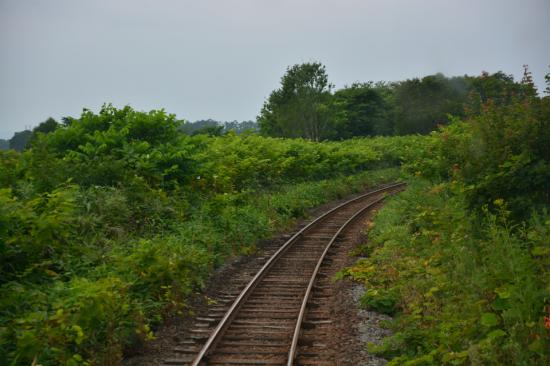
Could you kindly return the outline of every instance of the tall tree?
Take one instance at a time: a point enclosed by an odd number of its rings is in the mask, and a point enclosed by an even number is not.
[[[441,74],[437,74],[424,77],[421,79],[416,78],[407,80],[400,83],[396,86],[395,103],[396,110],[395,131],[398,134],[407,134],[416,133],[425,134],[436,129],[437,125],[444,124],[448,122],[447,114],[460,115],[464,115],[464,102],[466,101],[468,92],[468,84],[465,78],[454,78],[450,79]]]
[[[482,106],[490,100],[497,105],[503,105],[510,104],[515,96],[521,96],[523,87],[522,85],[514,81],[513,75],[507,75],[501,71],[491,74],[489,72],[483,71],[480,76],[472,77],[467,77],[471,87],[470,96],[468,103],[469,110],[474,114],[479,114],[482,110]]]
[[[55,131],[60,125],[54,118],[50,117],[48,119],[41,123],[36,127],[33,129],[33,133],[38,133],[38,132],[46,134]]]
[[[339,90],[334,93],[333,105],[336,109],[337,133],[337,138],[349,138],[355,136],[367,136],[391,134],[392,130],[391,108],[386,97],[381,89],[386,87],[385,84],[376,84],[369,82],[367,83],[355,83],[350,86]]]
[[[58,128],[60,127],[60,125],[54,118],[50,117],[48,119],[41,123],[32,130],[32,134],[29,140],[28,145],[31,145],[37,138],[39,133],[40,134],[47,134],[54,131]]]
[[[28,130],[23,130],[25,131],[16,132],[13,137],[9,140],[9,148],[18,151],[23,151],[27,146],[30,138],[32,134],[32,131]]]
[[[269,136],[292,137],[302,137],[317,141],[330,137],[333,132],[331,126],[330,110],[328,106],[330,102],[332,85],[328,82],[328,78],[325,67],[320,63],[315,62],[298,64],[288,68],[281,80],[281,87],[273,91],[264,105],[257,119],[261,133]]]
[[[211,134],[218,135],[222,133],[223,127],[221,123],[212,119],[205,120],[200,120],[193,122],[186,122],[182,124],[179,128],[183,133],[190,135],[204,134],[211,135]]]

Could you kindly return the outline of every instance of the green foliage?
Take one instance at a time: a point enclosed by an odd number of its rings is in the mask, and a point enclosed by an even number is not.
[[[320,179],[330,177],[336,172],[343,174],[351,174],[369,168],[378,167],[385,159],[382,154],[383,148],[376,143],[387,146],[390,141],[375,140],[371,141],[361,140],[345,144],[341,143],[325,143],[321,144],[301,139],[286,140],[273,138],[266,138],[255,135],[247,135],[239,137],[228,133],[228,135],[209,140],[209,146],[197,154],[198,160],[203,162],[196,170],[196,179],[192,185],[197,189],[212,192],[225,192],[240,191],[244,188],[252,188],[269,187],[289,181],[301,181],[305,179]],[[409,139],[407,143],[412,144],[414,139]]]
[[[507,75],[501,71],[491,74],[485,71],[478,77],[474,78],[470,77],[468,78],[471,85],[471,97],[469,101],[469,107],[474,113],[478,113],[482,110],[482,106],[489,101],[497,105],[505,105],[510,103],[513,98],[519,96],[522,90],[522,86],[518,83],[515,82],[512,75]]]
[[[531,221],[514,230],[510,227],[505,209],[495,214],[486,213],[478,217],[468,213],[463,197],[455,191],[452,183],[434,185],[415,178],[404,192],[394,198],[379,212],[371,226],[367,248],[370,255],[346,272],[366,284],[367,290],[361,303],[369,309],[396,315],[389,327],[395,332],[380,345],[370,345],[371,351],[392,358],[389,365],[442,365],[483,364],[546,365],[550,360],[550,341],[544,322],[546,300],[550,294],[548,284],[550,218],[547,214],[533,217]]]
[[[526,66],[522,82],[515,82],[512,76],[499,72],[492,74],[484,72],[479,76],[466,76],[448,77],[438,74],[391,83],[380,82],[355,83],[332,93],[332,87],[328,82],[325,67],[318,63],[305,63],[290,67],[281,80],[281,87],[273,92],[265,103],[257,120],[262,134],[267,136],[284,137],[300,137],[317,141],[349,138],[359,136],[427,134],[435,130],[441,125],[446,125],[455,117],[463,117],[467,114],[476,115],[483,111],[483,105],[490,102],[498,106],[507,105],[515,98],[533,98],[537,95],[531,75]]]
[[[337,109],[336,116],[336,132],[337,138],[349,138],[357,136],[391,135],[393,132],[393,117],[391,116],[392,108],[387,96],[383,93],[384,89],[390,93],[394,93],[391,88],[383,84],[376,84],[370,83],[355,83],[350,86],[339,90],[334,93],[333,102],[333,108]]]
[[[9,148],[9,140],[4,139],[0,139],[0,150],[8,150]]]
[[[51,265],[59,255],[68,249],[70,238],[74,236],[73,225],[75,210],[75,203],[76,187],[63,187],[25,202],[20,202],[9,189],[0,189],[0,221],[2,228],[0,235],[1,250],[0,275],[0,283],[17,279],[25,279],[36,275],[41,276],[35,272],[58,270]],[[78,246],[72,248],[78,256]]]
[[[550,205],[550,164],[548,150],[550,143],[550,104],[534,98],[523,102],[515,102],[507,106],[499,107],[489,103],[482,114],[470,120],[473,136],[462,167],[457,173],[458,178],[464,182],[471,205],[477,207],[491,203],[498,199],[503,199],[507,202],[517,218],[526,218],[532,209],[541,209]]]
[[[231,132],[238,134],[247,133],[255,133],[257,127],[258,127],[256,123],[252,121],[238,121],[222,122],[209,119],[207,120],[200,120],[193,122],[186,122],[179,127],[179,130],[189,135],[195,135],[204,134],[212,136],[219,136]]]
[[[20,159],[20,155],[14,150],[10,150],[8,151],[0,151],[0,165],[3,169],[0,169],[0,187],[9,187],[14,186],[22,173],[21,163]]]
[[[327,139],[331,133],[329,109],[330,93],[332,86],[328,81],[325,67],[319,63],[311,63],[297,64],[288,68],[285,74],[281,79],[281,88],[273,91],[264,105],[258,118],[258,123],[263,134],[270,136],[285,137],[301,137],[317,141]]]
[[[0,350],[18,364],[29,363],[35,358],[44,365],[66,363],[77,355],[84,361],[96,364],[117,364],[124,348],[152,337],[151,329],[164,315],[185,311],[189,296],[201,289],[208,274],[228,256],[253,251],[257,240],[267,237],[307,214],[307,209],[327,201],[380,182],[395,180],[399,173],[395,168],[343,178],[286,186],[279,191],[259,194],[253,191],[233,194],[218,194],[203,202],[185,221],[176,221],[164,215],[164,220],[171,220],[172,230],[149,230],[148,237],[128,236],[126,220],[134,213],[124,195],[116,189],[95,187],[84,191],[80,197],[72,190],[65,198],[45,196],[41,205],[50,205],[49,214],[62,211],[68,215],[53,217],[56,227],[48,227],[48,236],[54,229],[65,237],[54,237],[55,241],[66,240],[66,245],[61,248],[54,245],[55,255],[44,258],[39,256],[20,258],[7,264],[11,269],[2,283]],[[29,208],[14,206],[19,203],[9,196],[5,211],[19,219]],[[53,198],[73,202],[69,207],[52,203]],[[32,245],[32,240],[18,231],[21,243]],[[38,214],[33,214],[32,224],[38,225]]]
[[[97,115],[85,109],[80,119],[72,119],[65,128],[61,128],[47,135],[39,136],[33,147],[37,150],[42,150],[41,154],[29,154],[29,177],[34,180],[44,182],[43,161],[62,160],[64,167],[56,166],[51,169],[56,173],[56,179],[39,188],[47,190],[68,179],[84,186],[126,184],[137,176],[146,180],[149,185],[161,186],[184,180],[184,173],[187,167],[186,149],[175,149],[182,136],[176,132],[179,124],[173,115],[168,115],[163,111],[152,111],[148,113],[134,111],[129,107],[118,110],[107,104]],[[45,176],[50,176],[50,172],[46,172]]]
[[[47,120],[41,123],[36,127],[32,130],[32,134],[29,140],[28,144],[32,144],[35,139],[37,138],[38,134],[47,134],[56,130],[60,125],[56,120],[51,117],[50,116]]]
[[[378,345],[371,345],[371,351],[391,358],[390,365],[545,365],[550,363],[550,324],[549,319],[550,217],[548,213],[550,170],[548,165],[549,127],[549,98],[538,98],[527,69],[522,83],[518,85],[518,93],[482,103],[479,113],[471,115],[463,122],[456,118],[446,127],[422,140],[424,147],[404,161],[403,170],[429,180],[413,178],[407,190],[382,209],[373,222],[366,250],[371,256],[345,272],[366,284],[367,290],[361,303],[368,308],[395,316],[390,325],[394,333]],[[502,87],[499,75],[483,87]]]
[[[16,132],[13,137],[9,140],[9,148],[18,151],[23,151],[27,146],[30,139],[32,135],[32,132],[28,130],[23,130],[25,131]]]
[[[432,143],[430,156],[426,156],[422,159],[410,159],[406,170],[434,179],[449,178],[461,184],[470,207],[478,210],[485,206],[493,209],[495,200],[504,199],[516,220],[528,218],[532,210],[542,210],[550,204],[550,166],[548,150],[550,143],[550,99],[531,97],[526,99],[513,99],[507,105],[498,105],[491,101],[484,105],[481,113],[469,117],[464,123],[454,118],[452,124],[430,137]]]
[[[396,110],[395,131],[398,134],[420,133],[425,134],[436,129],[437,125],[444,125],[449,122],[448,117],[449,114],[457,116],[463,115],[463,106],[467,98],[469,86],[464,78],[453,78],[449,79],[440,74],[425,76],[423,79],[413,79],[404,81],[398,84],[395,91],[395,106]]]
[[[311,207],[382,182],[394,181],[400,174],[397,168],[420,144],[418,137],[355,139],[345,143],[315,143],[311,141],[267,138],[252,134],[236,135],[232,133],[217,137],[203,135],[189,136],[178,131],[179,122],[162,111],[138,112],[128,107],[120,109],[107,105],[97,114],[85,110],[79,118],[66,118],[61,126],[48,133],[39,133],[25,152],[3,151],[0,157],[0,364],[20,365],[35,363],[43,365],[118,365],[125,349],[137,346],[153,336],[152,330],[164,317],[187,311],[189,297],[200,291],[210,273],[228,257],[253,252],[258,240],[268,237],[306,215]]]

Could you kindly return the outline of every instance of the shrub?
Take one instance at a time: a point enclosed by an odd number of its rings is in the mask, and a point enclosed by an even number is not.
[[[365,283],[367,290],[361,303],[369,309],[396,315],[389,326],[395,333],[378,345],[371,345],[371,351],[391,358],[390,365],[447,365],[482,364],[545,365],[550,359],[550,340],[544,323],[548,296],[547,274],[550,257],[547,244],[550,238],[550,216],[536,216],[529,222],[520,227],[511,227],[504,201],[495,203],[500,209],[495,215],[486,211],[478,216],[469,214],[464,198],[449,184],[433,185],[415,178],[409,185],[406,191],[391,199],[373,221],[367,246],[371,257],[359,262],[345,273]]]

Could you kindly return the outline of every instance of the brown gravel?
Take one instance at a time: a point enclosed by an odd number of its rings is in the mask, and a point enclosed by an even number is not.
[[[369,354],[366,349],[366,344],[370,342],[378,343],[384,336],[388,335],[388,331],[380,327],[380,321],[390,319],[387,316],[364,310],[359,308],[359,301],[364,290],[363,286],[346,278],[334,282],[335,290],[335,295],[332,300],[332,311],[335,326],[333,332],[337,341],[334,346],[336,351],[336,365],[363,366],[377,366],[386,364],[386,360]],[[345,240],[339,250],[339,255],[343,256],[343,260],[338,262],[339,268],[333,270],[337,272],[352,265],[358,259],[349,255],[358,245],[364,243],[367,239],[365,229],[375,213],[383,204],[378,204],[376,209],[368,212],[345,232]]]

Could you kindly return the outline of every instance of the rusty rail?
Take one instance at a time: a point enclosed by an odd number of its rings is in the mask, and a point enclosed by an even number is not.
[[[300,310],[294,332],[291,345],[289,352],[287,366],[293,366],[298,347],[298,343],[308,303],[310,299],[312,290],[321,266],[328,252],[343,230],[359,216],[367,210],[384,199],[386,197],[381,197],[381,198],[367,205],[358,211],[341,226],[330,241],[323,252],[315,268],[308,285]]]

